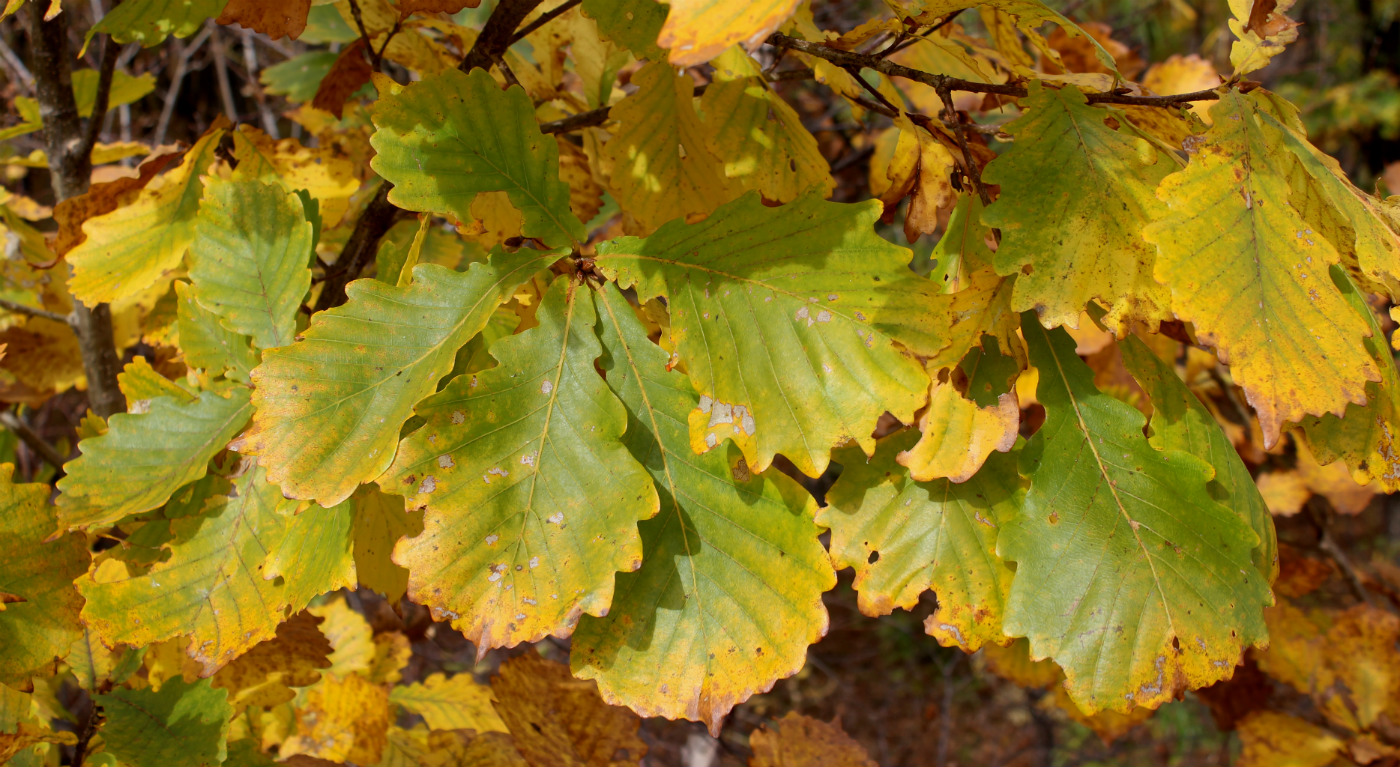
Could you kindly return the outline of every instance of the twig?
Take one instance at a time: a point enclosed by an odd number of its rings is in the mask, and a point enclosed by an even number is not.
[[[368,204],[336,261],[327,268],[322,290],[314,310],[321,311],[343,304],[346,299],[345,286],[359,275],[368,264],[374,260],[380,239],[406,213],[388,201],[388,195],[391,185],[385,181]]]
[[[398,34],[402,27],[403,17],[396,19],[394,24],[387,34],[383,43],[380,47],[377,55],[381,63],[388,46],[394,37]],[[368,40],[366,44],[369,48]]]
[[[936,23],[914,35],[909,36],[877,54],[878,58],[886,58],[911,46],[915,43],[925,39],[932,34],[946,26],[957,18],[965,8],[951,13]]]
[[[504,52],[515,40],[515,33],[521,22],[537,7],[541,4],[542,0],[501,0],[485,23],[472,48],[463,59],[459,66],[460,71],[468,72],[476,68],[488,68],[494,64]]]
[[[34,453],[57,469],[61,471],[64,463],[64,459],[53,446],[48,443],[15,413],[11,410],[0,410],[0,424],[14,432]]]
[[[1318,531],[1319,537],[1317,548],[1331,558],[1342,572],[1355,596],[1367,605],[1375,606],[1371,596],[1349,558],[1336,541],[1331,532],[1332,513],[1330,509],[1322,507],[1315,498],[1309,500],[1305,506],[1311,520]]]
[[[977,193],[984,206],[991,205],[991,199],[973,159],[966,136],[961,114],[955,107],[953,103],[950,88],[944,87],[937,92],[944,105],[945,113],[945,121],[953,124],[955,137],[961,151],[965,174],[972,182]]]
[[[32,317],[40,318],[49,320],[67,325],[71,325],[70,317],[54,312],[40,308],[36,308],[5,299],[0,299],[0,307],[8,311]]]
[[[858,67],[869,68],[886,75],[920,82],[940,90],[998,94],[1018,98],[1027,96],[1029,92],[1025,87],[1012,84],[981,83],[941,74],[930,73],[903,66],[878,57],[845,51],[795,38],[775,32],[766,42],[777,47],[788,48],[829,61],[843,67]],[[1172,107],[1195,101],[1218,100],[1220,96],[1214,88],[1192,93],[1163,96],[1135,96],[1116,92],[1087,94],[1087,102],[1158,107]]]
[[[348,0],[352,16],[368,51],[373,67],[376,72],[382,71],[382,58],[380,52],[375,50],[372,44],[371,37],[366,28],[362,18],[362,12],[356,0]]]
[[[231,121],[238,122],[238,111],[234,100],[228,73],[228,64],[224,48],[224,41],[221,32],[215,32],[211,39],[211,49],[214,60],[218,87],[225,112]]]
[[[865,79],[856,67],[843,67],[864,89],[874,97],[874,100],[884,107],[885,113],[889,116],[893,117],[897,116],[903,112],[903,110],[889,101],[882,93]]]
[[[212,18],[204,29],[187,46],[176,40],[178,55],[177,62],[157,126],[152,144],[159,145],[163,143],[184,78],[187,74],[189,61],[210,37],[214,26]]]
[[[35,88],[35,78],[22,61],[0,36],[0,61],[10,73],[11,78],[19,82],[26,91],[32,93]]]
[[[543,14],[529,24],[522,28],[513,35],[510,42],[511,45],[528,36],[541,27],[579,5],[582,0],[567,0],[563,4]]]
[[[241,33],[242,51],[248,86],[251,90],[257,103],[264,131],[274,139],[280,138],[276,118],[268,106],[266,96],[258,77],[259,63],[252,30],[245,29]]]
[[[78,151],[84,154],[90,154],[98,139],[109,108],[111,88],[120,48],[110,39],[104,36],[100,42],[100,57],[99,78],[93,108],[80,146]]]

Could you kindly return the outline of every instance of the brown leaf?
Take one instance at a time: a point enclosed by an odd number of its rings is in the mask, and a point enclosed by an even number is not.
[[[295,40],[305,30],[312,0],[230,0],[216,20],[221,25],[235,24],[265,34],[274,40],[284,36]]]
[[[491,685],[498,699],[496,710],[514,738],[514,746],[532,767],[588,765],[592,767],[618,767],[638,764],[647,747],[637,734],[641,720],[627,708],[608,706],[600,697],[594,682],[573,679],[567,667],[528,653],[507,661]]]
[[[838,719],[828,723],[790,711],[781,719],[754,732],[749,740],[753,753],[748,767],[805,767],[809,765],[841,765],[845,767],[878,767],[876,763],[861,745],[841,729]]]
[[[455,14],[467,7],[474,8],[479,6],[481,0],[401,0],[398,6],[401,17],[405,18],[415,13],[434,14],[438,13]]]
[[[323,619],[302,611],[278,627],[274,638],[260,643],[219,671],[213,678],[213,687],[229,689],[229,700],[240,710],[246,707],[268,708],[293,699],[295,693],[290,687],[306,687],[321,680],[320,669],[329,668],[332,646],[319,629]]]
[[[312,101],[312,107],[329,112],[338,118],[342,117],[345,102],[370,80],[374,70],[364,55],[365,42],[362,37],[345,48],[321,83]]]

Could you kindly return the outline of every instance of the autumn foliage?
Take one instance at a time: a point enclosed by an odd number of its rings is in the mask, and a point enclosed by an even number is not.
[[[12,0],[4,12],[27,29],[35,93],[18,97],[2,139],[43,139],[24,165],[48,182],[1,198],[0,395],[28,462],[0,467],[0,757],[17,765],[638,764],[641,716],[697,721],[718,735],[734,707],[799,672],[830,627],[826,597],[849,568],[860,612],[874,620],[936,596],[923,639],[962,650],[1110,738],[1193,690],[1212,701],[1261,671],[1311,708],[1241,710],[1241,765],[1400,759],[1400,623],[1382,587],[1328,542],[1327,520],[1400,488],[1400,389],[1385,310],[1400,299],[1400,199],[1357,189],[1336,160],[1310,142],[1298,107],[1250,78],[1300,36],[1287,0],[1230,0],[1228,68],[1188,55],[1148,65],[1101,24],[1077,24],[1042,0],[894,0],[847,29],[825,29],[810,2],[717,0],[419,1],[123,0],[87,30],[69,28],[70,9]],[[99,141],[104,116],[156,87],[118,65],[123,45],[173,46],[215,23],[314,46],[262,78],[287,103],[272,127],[220,117],[189,144]],[[751,734],[749,765],[875,764],[841,726],[792,713]],[[413,606],[486,653],[541,642],[488,674],[428,672],[393,619]],[[23,415],[76,390],[88,393],[75,440],[56,449],[27,426]],[[1320,556],[1281,552],[1273,518],[1306,510],[1319,521]],[[73,71],[70,32],[101,52],[101,68]],[[833,119],[859,127],[846,155],[835,163]],[[1332,572],[1353,586],[1346,601],[1316,598]]]

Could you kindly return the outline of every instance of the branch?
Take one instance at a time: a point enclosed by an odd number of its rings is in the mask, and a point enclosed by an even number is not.
[[[33,307],[5,299],[0,299],[0,307],[8,311],[32,317],[50,320],[68,325],[72,324],[69,317],[61,314],[40,308]]]
[[[942,91],[958,91],[995,94],[1020,98],[1028,95],[1028,89],[1018,85],[975,82],[942,74],[929,73],[900,65],[878,57],[845,51],[795,38],[775,32],[765,42],[780,48],[787,48],[821,58],[843,67],[858,67],[869,68],[886,75],[920,82]],[[1218,100],[1220,96],[1213,88],[1197,92],[1167,96],[1137,96],[1120,93],[1087,93],[1087,102],[1158,107],[1170,107],[1197,101]]]
[[[350,237],[336,262],[328,268],[321,294],[313,310],[322,311],[342,304],[346,301],[345,287],[374,259],[380,240],[405,212],[388,201],[388,194],[393,185],[385,181],[360,216]],[[497,61],[514,40],[515,29],[543,0],[502,0],[488,19],[472,48],[458,68],[467,73],[475,68],[488,68]]]
[[[516,30],[522,22],[543,0],[501,0],[483,27],[474,44],[459,66],[460,71],[468,72],[476,68],[490,68],[516,39]]]
[[[374,49],[371,38],[363,22],[361,10],[356,0],[349,0],[349,6],[354,20],[370,56],[374,71],[378,72],[382,71],[382,54]],[[387,39],[384,47],[387,47]]]
[[[88,191],[92,170],[90,146],[84,147],[86,133],[79,116],[72,88],[66,24],[72,14],[61,14],[46,22],[39,3],[27,3],[25,10],[29,17],[28,29],[31,46],[31,62],[44,128],[43,132],[53,190],[58,201],[78,196]],[[88,385],[89,403],[94,412],[104,417],[126,410],[126,401],[116,381],[120,366],[113,338],[110,310],[105,303],[90,308],[75,300],[71,324],[77,333]]]
[[[532,34],[536,30],[580,4],[582,0],[567,0],[562,4],[554,9],[543,14],[534,21],[517,31],[511,38],[510,45]]]
[[[88,124],[78,151],[82,154],[89,156],[99,137],[110,103],[110,93],[117,61],[121,48],[108,38],[104,36],[101,41],[101,51],[99,77],[93,110],[89,118]]]
[[[384,182],[357,221],[356,226],[337,260],[327,268],[322,290],[314,310],[323,311],[343,304],[346,300],[345,286],[357,277],[375,258],[380,240],[405,212],[388,201],[389,183]]]
[[[0,424],[10,429],[39,457],[50,464],[61,472],[64,462],[63,456],[11,410],[0,410]]]

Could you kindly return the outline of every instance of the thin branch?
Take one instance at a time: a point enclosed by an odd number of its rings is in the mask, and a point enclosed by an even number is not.
[[[554,9],[543,14],[534,21],[522,28],[513,35],[510,42],[511,45],[528,36],[541,27],[580,4],[582,0],[568,0]]]
[[[1374,602],[1364,583],[1347,555],[1337,542],[1331,533],[1333,515],[1330,509],[1322,507],[1315,497],[1308,501],[1305,506],[1310,518],[1318,532],[1319,538],[1317,548],[1331,558],[1342,572],[1355,596],[1361,601],[1374,607]]]
[[[29,70],[4,40],[0,36],[0,62],[9,71],[11,78],[20,83],[26,91],[32,93],[35,88],[35,78]]]
[[[376,72],[382,71],[382,60],[381,53],[375,50],[372,44],[371,38],[362,19],[362,12],[356,0],[348,0],[352,16],[369,53],[373,67]]]
[[[211,36],[214,23],[212,18],[202,31],[187,46],[176,39],[178,55],[176,68],[171,80],[157,125],[153,142],[157,146],[163,143],[183,81],[188,71],[189,61]]]
[[[1028,89],[1019,85],[975,82],[942,74],[929,73],[900,65],[878,57],[845,51],[795,38],[775,32],[765,42],[780,48],[788,48],[829,61],[843,67],[865,67],[890,76],[921,82],[938,90],[988,93],[1020,98],[1028,95]],[[1191,93],[1163,96],[1136,96],[1117,92],[1087,94],[1087,102],[1158,107],[1172,107],[1196,101],[1218,100],[1220,96],[1214,88]]]
[[[67,325],[71,324],[70,317],[61,314],[40,308],[32,307],[5,299],[0,299],[0,307],[8,311],[32,317],[49,320]]]
[[[908,37],[875,55],[880,58],[887,58],[892,55],[911,46],[915,43],[925,39],[955,20],[966,8],[953,12],[928,28]]]
[[[78,151],[84,154],[90,154],[98,139],[109,108],[111,88],[117,61],[121,51],[114,41],[104,36],[100,42],[101,48],[99,77],[93,110]]]
[[[213,55],[215,66],[216,80],[224,109],[229,119],[235,123],[239,120],[237,106],[234,100],[228,70],[228,63],[224,45],[224,39],[221,31],[216,31],[211,38],[211,51]]]
[[[889,101],[886,96],[866,80],[855,67],[843,67],[874,99],[884,109],[874,110],[891,117],[896,117],[904,111]]]
[[[946,88],[939,89],[938,94],[944,105],[945,120],[953,123],[955,137],[961,151],[965,174],[972,182],[976,191],[984,206],[991,205],[990,196],[981,178],[970,149],[966,136],[961,114],[954,106],[950,89]]]
[[[252,30],[245,30],[241,32],[242,49],[244,64],[247,75],[247,87],[251,89],[257,103],[264,130],[270,136],[274,139],[280,138],[276,119],[268,105],[265,93],[258,76],[259,62]]]
[[[346,300],[345,286],[356,278],[375,258],[380,240],[397,221],[407,213],[388,201],[388,193],[392,185],[385,181],[366,207],[336,261],[327,268],[322,290],[314,310],[321,311],[343,304]]]
[[[14,432],[34,453],[57,469],[61,471],[64,463],[64,457],[51,445],[47,442],[15,413],[11,410],[0,410],[0,424]]]
[[[476,68],[490,68],[516,39],[516,31],[523,20],[541,4],[542,0],[501,0],[485,23],[472,48],[463,59],[459,66],[460,71],[468,72]]]

